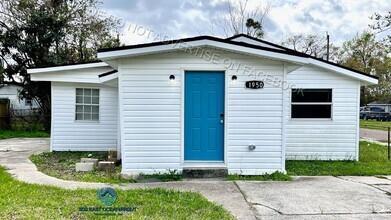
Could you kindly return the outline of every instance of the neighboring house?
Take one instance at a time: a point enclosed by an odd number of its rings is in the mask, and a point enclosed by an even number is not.
[[[368,104],[367,105],[367,106],[374,107],[380,107],[384,108],[385,112],[391,112],[391,100],[387,101],[375,101]]]
[[[29,99],[19,99],[19,90],[21,90],[21,87],[14,85],[0,85],[0,99],[9,99],[10,101],[10,108],[13,110],[30,110],[35,108],[39,108],[35,100]]]
[[[122,174],[132,174],[166,172],[170,169],[221,168],[232,174],[254,175],[277,171],[285,171],[285,159],[319,159],[326,160],[359,159],[359,114],[360,86],[377,84],[379,80],[375,77],[244,35],[239,35],[226,39],[204,36],[99,50],[98,57],[102,62],[33,69],[28,70],[33,81],[52,81],[52,115],[51,150],[62,151],[96,151],[117,148],[122,162]]]

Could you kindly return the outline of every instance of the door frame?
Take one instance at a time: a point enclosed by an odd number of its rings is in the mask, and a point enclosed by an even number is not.
[[[228,99],[228,92],[229,86],[228,82],[229,74],[227,74],[227,69],[223,68],[209,68],[211,67],[203,68],[196,68],[192,67],[188,68],[182,67],[181,70],[181,80],[180,84],[181,90],[181,109],[180,116],[181,118],[180,123],[181,135],[180,148],[181,154],[180,162],[182,167],[227,167],[227,153],[228,149],[227,145],[228,141]],[[185,161],[184,156],[184,152],[185,148],[184,144],[185,134],[184,126],[185,122],[185,71],[219,71],[223,72],[224,76],[224,128],[223,134],[224,132],[223,158],[223,162],[204,161]]]

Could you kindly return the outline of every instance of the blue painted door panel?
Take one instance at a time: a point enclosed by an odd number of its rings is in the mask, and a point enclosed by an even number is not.
[[[224,161],[224,124],[220,122],[224,119],[224,72],[186,71],[185,74],[185,161]]]

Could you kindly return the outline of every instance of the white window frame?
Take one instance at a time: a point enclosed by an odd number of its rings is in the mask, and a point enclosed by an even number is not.
[[[100,89],[98,88],[76,88],[75,91],[75,111],[74,118],[76,122],[99,122],[100,120]],[[86,90],[91,90],[91,96],[90,94],[91,102],[92,103],[84,103],[84,96],[85,98],[84,91]],[[84,114],[86,114],[86,112],[84,112],[84,106],[91,106],[90,119],[84,119]],[[82,94],[83,100],[83,102],[81,103],[77,103],[77,97],[81,95],[77,95],[77,91],[78,89],[82,89],[83,91],[83,96]],[[92,100],[93,97],[97,97],[98,99],[98,103],[96,104],[94,103],[93,105]],[[93,113],[92,108],[93,106],[97,106],[98,108],[98,109],[97,113]],[[77,106],[83,106],[83,112],[78,112],[77,110]],[[98,92],[98,96],[92,96],[93,90],[97,90]],[[77,115],[78,113],[83,115],[83,118],[81,119],[77,119]],[[93,119],[92,116],[95,114],[99,115],[97,119]]]
[[[328,121],[333,120],[333,101],[334,97],[333,90],[332,88],[301,88],[304,90],[308,89],[321,90],[331,90],[331,96],[332,94],[331,101],[332,102],[293,102],[292,99],[293,98],[292,94],[292,90],[298,90],[296,89],[291,89],[290,96],[290,119],[293,120],[324,120]],[[330,118],[296,118],[292,117],[292,105],[330,105]]]

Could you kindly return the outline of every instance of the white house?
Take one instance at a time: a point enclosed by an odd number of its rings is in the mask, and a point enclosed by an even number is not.
[[[14,85],[8,85],[4,84],[6,85],[0,85],[0,99],[9,99],[10,101],[10,108],[13,110],[30,110],[36,108],[38,108],[38,104],[35,100],[29,99],[23,99],[23,100],[19,98],[19,92],[22,88],[18,86]]]
[[[367,106],[372,107],[379,107],[384,108],[385,112],[390,112],[391,114],[391,100],[387,101],[374,101],[370,103],[367,104]]]
[[[230,174],[253,175],[277,171],[285,171],[285,159],[316,159],[329,160],[358,159],[359,141],[359,112],[360,86],[376,84],[378,79],[372,76],[244,35],[239,35],[226,39],[204,36],[99,50],[98,57],[102,62],[34,69],[28,70],[33,81],[52,81],[52,114],[51,151],[96,151],[117,148],[122,162],[122,173],[129,174],[166,172],[171,169],[178,170],[202,168],[216,168],[227,169]]]

